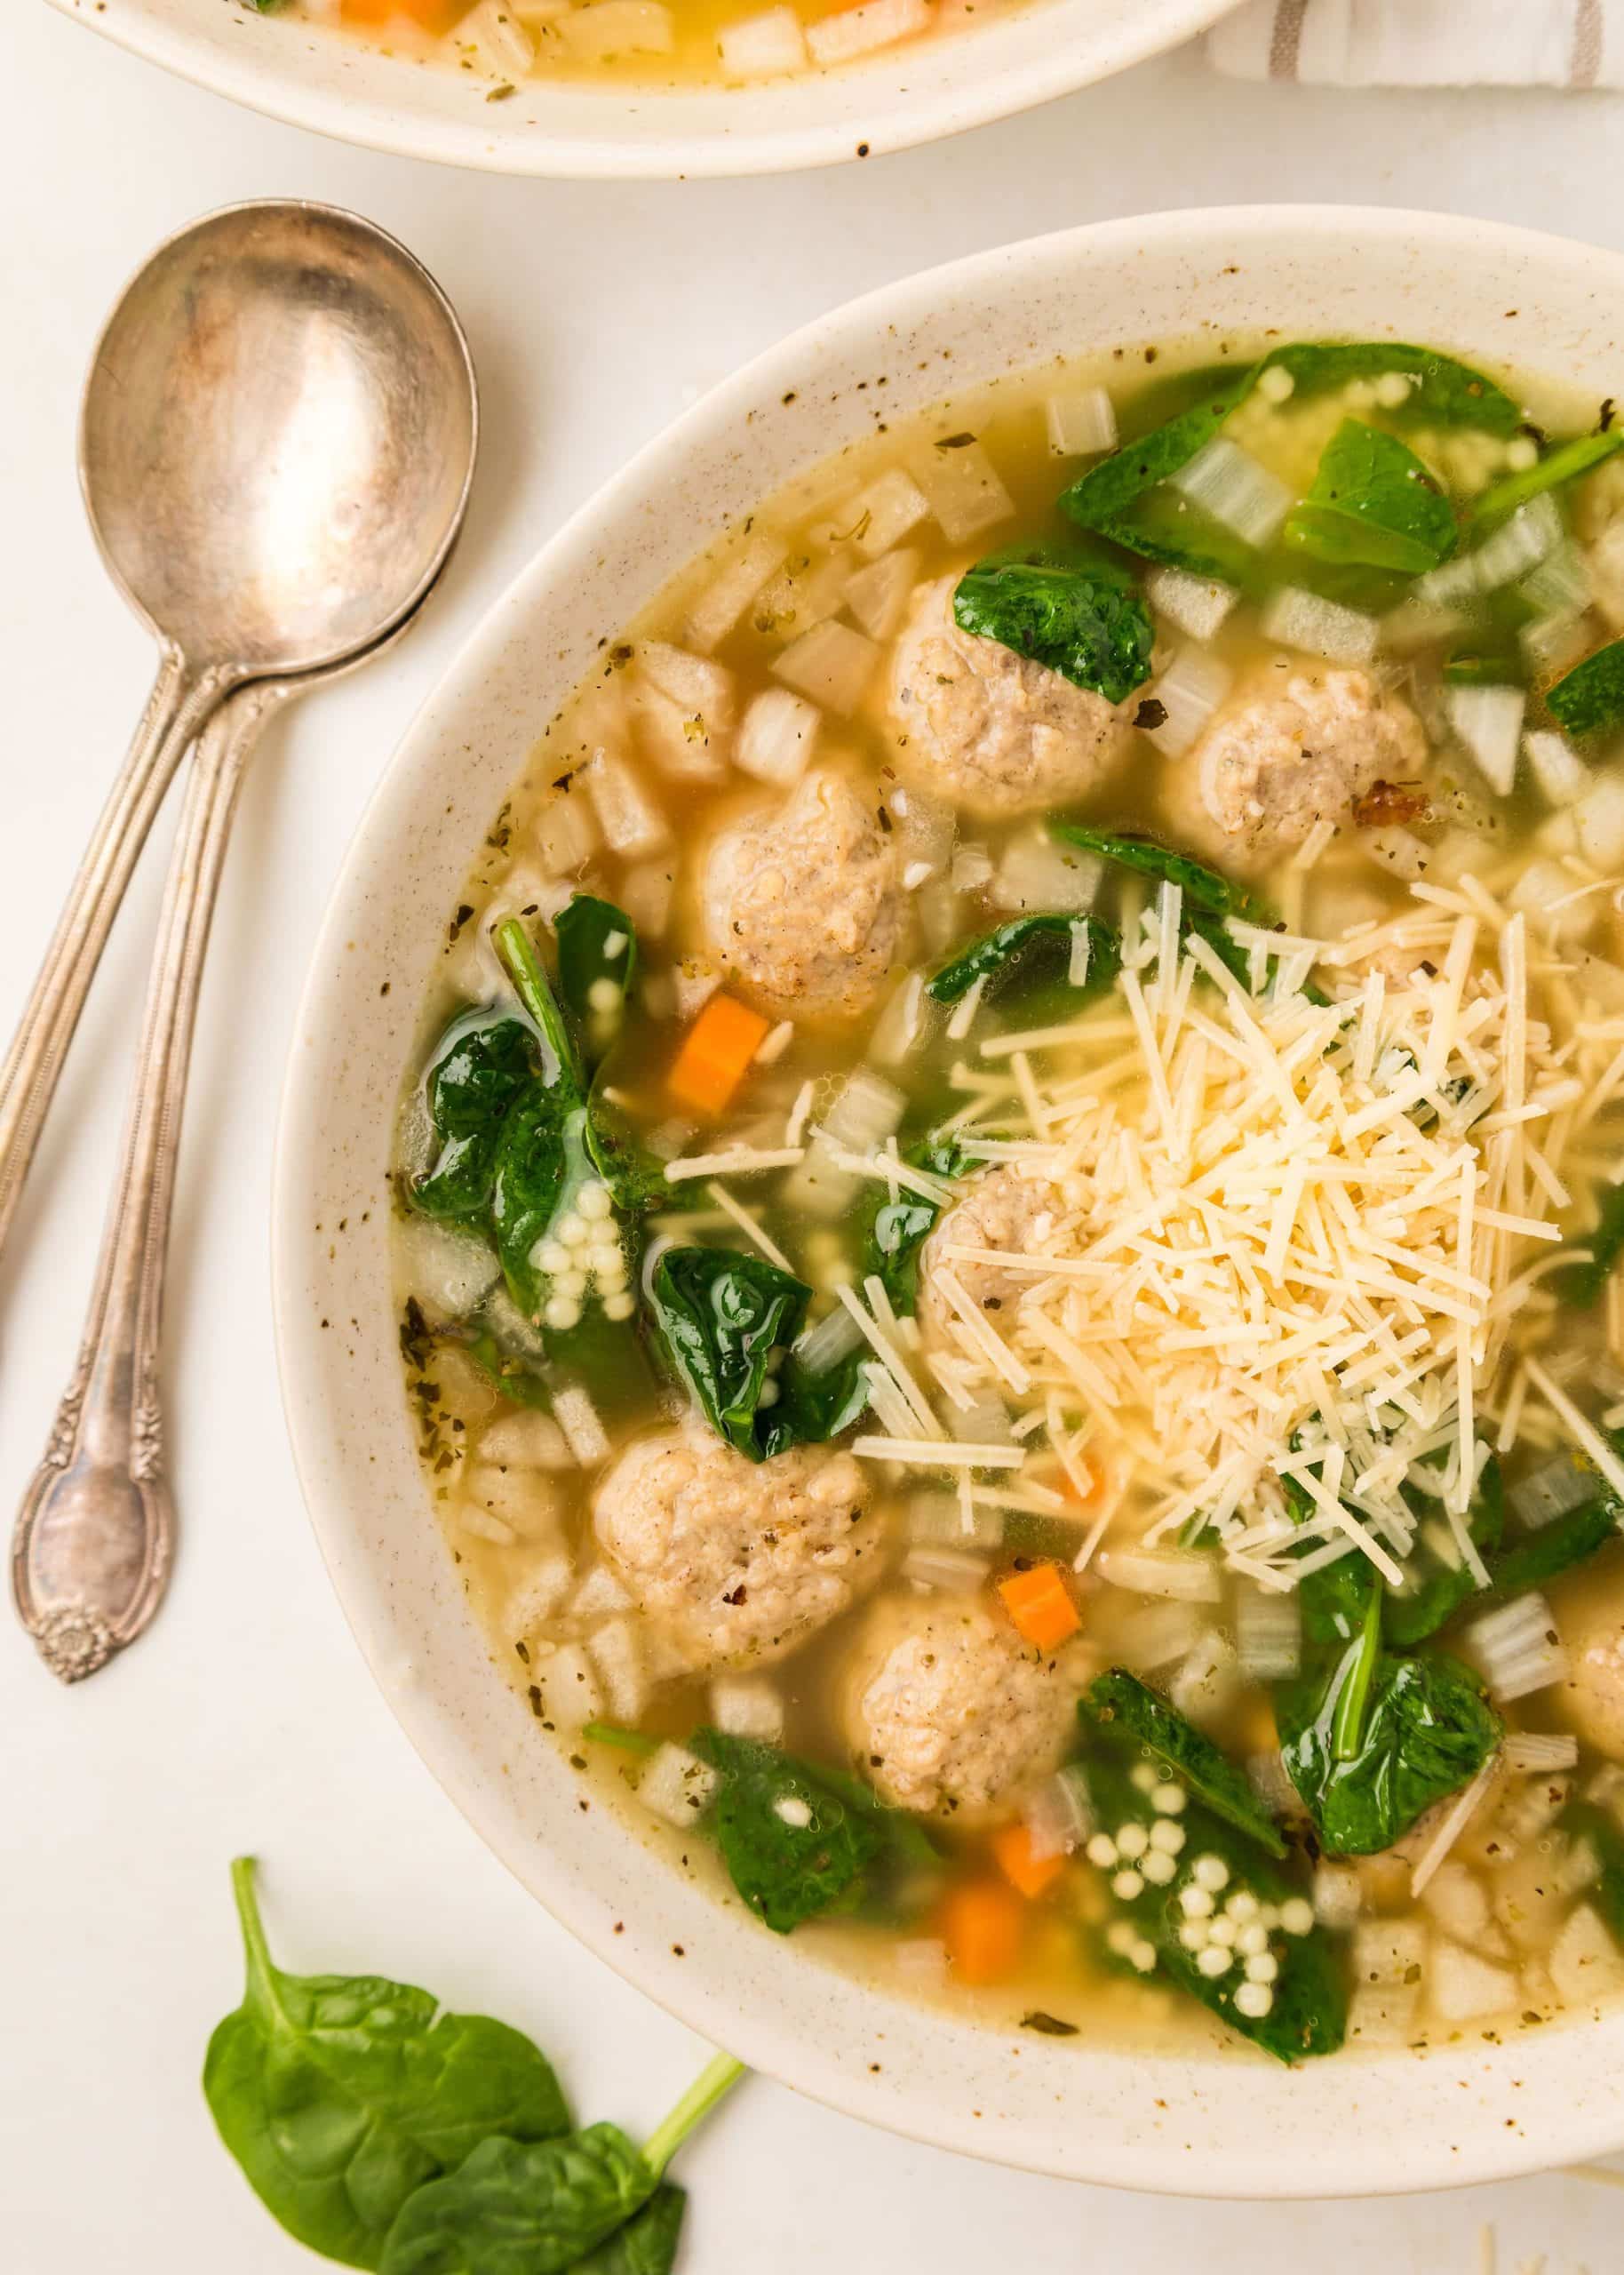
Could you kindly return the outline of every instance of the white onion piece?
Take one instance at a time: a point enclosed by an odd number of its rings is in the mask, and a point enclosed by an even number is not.
[[[1421,578],[1412,589],[1412,599],[1426,603],[1450,603],[1516,582],[1528,574],[1562,545],[1565,535],[1559,509],[1547,493],[1522,507],[1479,547]]]
[[[1501,1751],[1506,1768],[1515,1774],[1540,1775],[1574,1769],[1579,1762],[1578,1739],[1571,1735],[1519,1731],[1507,1736]]]
[[[1161,1551],[1123,1550],[1103,1551],[1096,1561],[1098,1570],[1113,1585],[1142,1595],[1164,1596],[1187,1602],[1217,1602],[1222,1592],[1216,1561],[1207,1556]]]
[[[1568,1656],[1558,1638],[1549,1606],[1542,1595],[1532,1592],[1475,1622],[1467,1632],[1467,1639],[1479,1660],[1493,1696],[1507,1703],[1547,1687],[1565,1677],[1569,1668]]]
[[[480,4],[463,18],[443,44],[450,48],[460,63],[469,63],[490,76],[503,80],[528,76],[536,60],[535,44],[502,0],[480,0]]]
[[[1032,1858],[1041,1860],[1074,1852],[1096,1828],[1096,1820],[1085,1772],[1080,1765],[1070,1765],[1034,1789],[1026,1798],[1021,1816],[1027,1831]]]
[[[1158,680],[1142,691],[1142,698],[1158,701],[1167,714],[1160,726],[1145,730],[1149,738],[1167,757],[1181,757],[1194,745],[1208,721],[1230,691],[1232,675],[1228,667],[1198,647],[1182,649]]]
[[[536,1674],[546,1720],[566,1730],[578,1729],[587,1722],[601,1718],[603,1704],[597,1677],[583,1649],[573,1644],[564,1644],[536,1664]]]
[[[400,1228],[400,1251],[405,1281],[432,1324],[466,1316],[495,1284],[500,1269],[488,1245],[425,1216],[406,1217]]]
[[[572,8],[556,20],[556,33],[577,60],[601,61],[629,54],[667,54],[676,44],[672,12],[658,0],[596,0],[590,7]]]
[[[800,1337],[794,1346],[795,1356],[808,1373],[818,1376],[838,1365],[862,1344],[864,1338],[860,1328],[844,1306],[838,1307]]]
[[[903,547],[881,556],[851,575],[845,587],[845,600],[861,628],[876,641],[888,640],[898,627],[919,575],[922,555],[914,548]]]
[[[1427,1984],[1429,2006],[1443,2022],[1458,2024],[1504,2011],[1517,1998],[1517,1978],[1513,1972],[1490,1963],[1447,1939],[1439,1939],[1433,1946]]]
[[[1577,1462],[1570,1453],[1561,1453],[1519,1480],[1507,1495],[1509,1505],[1523,1524],[1532,1529],[1538,1529],[1594,1497],[1599,1481],[1595,1470]]]
[[[1368,661],[1375,653],[1381,631],[1378,619],[1300,588],[1286,587],[1273,595],[1262,613],[1260,627],[1266,638],[1337,664],[1349,665]]]
[[[720,29],[716,44],[723,76],[743,80],[797,73],[806,67],[807,49],[800,20],[790,6],[777,6]]]
[[[1624,781],[1613,774],[1603,775],[1572,810],[1578,831],[1580,855],[1596,869],[1611,872],[1624,864]]]
[[[783,786],[799,780],[816,745],[823,717],[816,706],[788,688],[764,690],[751,700],[741,723],[734,754],[736,765],[756,778]]]
[[[1050,453],[1055,457],[1069,458],[1095,455],[1113,450],[1118,444],[1118,427],[1112,399],[1104,388],[1098,386],[1052,396],[1046,403],[1046,419]]]
[[[771,1681],[760,1678],[722,1675],[712,1680],[710,1695],[711,1718],[715,1726],[728,1734],[772,1743],[781,1738],[785,1720],[783,1697]]]
[[[783,566],[787,552],[784,539],[772,531],[759,529],[752,532],[709,587],[697,598],[689,613],[684,630],[690,645],[706,655],[734,628],[749,605]],[[790,17],[799,36],[799,24],[787,6],[770,13]],[[732,28],[740,33],[746,28],[742,25]]]
[[[669,833],[663,809],[649,796],[633,768],[624,759],[601,749],[579,770],[607,845],[621,857],[634,858],[651,853],[668,843]]]
[[[807,41],[814,60],[820,67],[828,68],[915,36],[927,28],[932,19],[928,0],[865,0],[862,5],[824,19],[807,28]]]
[[[978,1592],[985,1583],[991,1568],[986,1559],[964,1550],[919,1545],[909,1550],[900,1567],[903,1578],[928,1592],[970,1595]]]
[[[851,540],[865,558],[871,560],[887,553],[930,515],[930,503],[913,478],[901,467],[889,468],[859,495],[855,502],[854,517],[861,525],[851,534]]]
[[[988,894],[996,907],[1012,911],[1031,909],[1083,914],[1091,908],[1097,895],[1103,866],[1097,857],[1059,844],[1042,832],[1013,836],[1007,845]]]
[[[907,1098],[897,1087],[869,1069],[860,1066],[848,1077],[822,1122],[826,1137],[854,1153],[869,1153],[893,1134],[900,1125],[906,1109]]]
[[[1171,477],[1169,484],[1248,545],[1259,547],[1273,540],[1294,502],[1289,487],[1229,437],[1218,435]]]
[[[1559,807],[1572,803],[1580,796],[1591,778],[1588,770],[1560,733],[1546,730],[1529,731],[1524,738],[1524,748],[1537,785],[1549,804]]]
[[[1594,922],[1596,912],[1591,902],[1575,897],[1575,881],[1572,873],[1556,859],[1543,858],[1529,863],[1512,889],[1509,900],[1512,908],[1539,919],[1551,942],[1564,945],[1583,937]],[[1573,826],[1572,810],[1562,811],[1541,827],[1539,839],[1551,851],[1562,850],[1551,844],[1547,834],[1558,825],[1572,833],[1572,850],[1577,850],[1577,832]]]
[[[1362,1887],[1357,1869],[1350,1865],[1322,1861],[1315,1871],[1311,1894],[1317,1921],[1325,1928],[1341,1932],[1351,1931],[1358,1919],[1362,1906]]]
[[[1297,1674],[1301,1662],[1301,1610],[1296,1591],[1279,1592],[1254,1586],[1238,1589],[1235,1601],[1234,1624],[1237,1653],[1241,1671],[1257,1680],[1275,1680]]]
[[[1214,635],[1240,596],[1235,588],[1224,582],[1205,579],[1176,568],[1165,566],[1154,570],[1146,579],[1145,594],[1155,610],[1193,640],[1208,641]]]
[[[735,707],[735,683],[732,671],[711,659],[667,643],[648,640],[638,643],[635,665],[640,676],[687,711],[702,714],[708,727],[724,729],[732,723]],[[604,0],[604,4],[615,4],[615,0]]]
[[[635,1723],[646,1707],[649,1686],[636,1629],[632,1621],[620,1616],[604,1624],[588,1639],[587,1650],[604,1685],[609,1710],[614,1719],[623,1723]]]
[[[1564,1927],[1549,1956],[1549,1973],[1559,1995],[1570,2004],[1595,2003],[1614,1994],[1624,1979],[1624,1960],[1603,1920],[1591,1905],[1578,1905]]]
[[[863,634],[836,620],[824,620],[789,644],[772,666],[776,675],[803,695],[845,716],[856,711],[880,655],[878,646]]]
[[[553,1413],[577,1464],[584,1468],[594,1466],[607,1459],[611,1447],[594,1404],[584,1388],[572,1385],[558,1391],[553,1397]]]
[[[1471,755],[1492,788],[1501,796],[1509,796],[1514,785],[1526,701],[1524,690],[1511,685],[1454,686],[1445,690],[1445,708],[1454,733]]]
[[[1517,587],[1518,594],[1538,619],[1572,618],[1581,614],[1589,605],[1594,593],[1588,564],[1579,547],[1569,539],[1551,551]]]
[[[1015,504],[983,446],[975,441],[951,448],[935,447],[916,462],[915,470],[940,528],[951,542],[959,543],[1012,516]]]
[[[1005,1527],[1004,1512],[972,1504],[967,1513],[957,1497],[938,1491],[915,1495],[909,1504],[907,1521],[910,1541],[919,1545],[995,1550],[1002,1544]]]
[[[704,1816],[714,1796],[719,1783],[718,1773],[686,1748],[668,1742],[650,1756],[637,1784],[638,1799],[649,1808],[674,1825],[686,1829]]]

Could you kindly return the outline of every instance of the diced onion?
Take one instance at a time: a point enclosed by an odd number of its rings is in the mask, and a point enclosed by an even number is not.
[[[927,28],[932,20],[928,0],[864,0],[864,4],[825,18],[808,28],[806,37],[815,62],[827,68],[914,36]]]
[[[691,646],[707,655],[735,627],[749,605],[783,566],[787,550],[782,539],[769,530],[756,529],[712,583],[698,597],[689,612],[685,631]],[[778,17],[788,18],[800,45],[800,23],[788,6],[770,11],[768,16],[749,20],[759,26]],[[722,47],[729,37],[744,34],[748,27],[742,23],[720,36]],[[800,68],[800,60],[784,68]]]
[[[872,560],[888,552],[898,541],[930,515],[930,503],[913,478],[901,467],[889,468],[859,495],[854,505],[858,524],[851,541],[866,559]]]
[[[1490,1963],[1447,1939],[1438,1939],[1432,1948],[1427,1986],[1429,2006],[1441,2020],[1456,2025],[1506,2010],[1517,1998],[1517,1978],[1513,1972]]]
[[[712,1680],[710,1695],[711,1718],[715,1726],[728,1734],[774,1744],[782,1736],[785,1720],[783,1697],[772,1682],[761,1678],[721,1675]]]
[[[486,75],[501,80],[527,77],[535,64],[536,50],[529,35],[502,0],[480,0],[480,4],[462,18],[446,42],[462,62],[469,63]]]
[[[1046,404],[1046,419],[1050,454],[1063,458],[1090,456],[1114,450],[1118,441],[1118,427],[1112,401],[1105,388],[1096,386],[1049,397]]]
[[[774,672],[799,692],[845,716],[856,711],[880,653],[875,643],[856,629],[828,619],[792,643],[774,662]]]
[[[466,1316],[495,1284],[500,1269],[489,1245],[425,1216],[407,1216],[399,1229],[400,1250],[407,1282],[433,1325]]]
[[[1599,778],[1572,809],[1578,832],[1579,852],[1596,870],[1613,871],[1624,864],[1624,780],[1609,773]]]
[[[1520,508],[1481,546],[1421,578],[1412,589],[1412,601],[1446,605],[1518,581],[1562,546],[1564,535],[1560,512],[1548,494],[1542,494]]]
[[[988,895],[998,908],[1012,911],[1031,909],[1083,915],[1094,906],[1103,868],[1097,857],[1062,846],[1043,832],[1014,835],[1007,844]]]
[[[1114,1585],[1138,1594],[1167,1597],[1188,1602],[1217,1602],[1222,1593],[1219,1567],[1212,1557],[1175,1552],[1115,1550],[1102,1552],[1096,1562],[1103,1577]]]
[[[731,724],[735,705],[735,684],[732,673],[724,666],[667,643],[648,640],[639,643],[635,656],[638,674],[677,705],[703,715],[708,725],[722,729]],[[618,4],[618,0],[603,0],[603,5]]]
[[[1540,562],[1518,587],[1518,596],[1524,601],[1536,618],[1549,619],[1580,616],[1590,604],[1593,595],[1588,566],[1578,547],[1569,541],[1560,544]]]
[[[1237,1653],[1242,1672],[1258,1680],[1274,1680],[1294,1676],[1301,1664],[1301,1610],[1296,1590],[1280,1592],[1255,1586],[1239,1588],[1235,1600],[1234,1623]]]
[[[1158,680],[1143,690],[1143,697],[1158,702],[1166,714],[1162,725],[1145,730],[1149,739],[1167,757],[1181,757],[1194,745],[1208,721],[1229,693],[1232,676],[1229,667],[1198,647],[1182,649]]]
[[[634,1724],[645,1709],[649,1688],[636,1628],[629,1618],[616,1618],[602,1624],[588,1640],[587,1649],[604,1684],[609,1712],[617,1721]]]
[[[719,1774],[685,1747],[667,1742],[649,1758],[637,1784],[638,1799],[651,1811],[683,1830],[703,1816],[715,1795]]]
[[[653,852],[668,843],[669,833],[663,809],[648,794],[634,769],[625,761],[607,751],[599,750],[581,770],[581,776],[609,848],[623,857],[634,858]]]
[[[1317,1920],[1325,1928],[1339,1932],[1351,1931],[1358,1919],[1362,1905],[1362,1886],[1357,1867],[1323,1861],[1316,1868],[1312,1886],[1312,1899]]]
[[[1446,689],[1444,706],[1454,733],[1472,756],[1492,788],[1501,796],[1509,796],[1514,785],[1526,701],[1524,690],[1512,685],[1467,685]]]
[[[675,30],[671,11],[659,0],[593,0],[593,4],[572,8],[555,20],[555,32],[577,60],[601,61],[629,54],[667,54],[676,47]]]
[[[1569,1917],[1552,1950],[1548,1963],[1551,1978],[1560,1997],[1570,2004],[1594,2003],[1613,1995],[1624,1982],[1624,1963],[1618,1946],[1596,1911],[1588,1904],[1580,1904]]]
[[[563,1729],[575,1730],[601,1717],[604,1708],[597,1678],[583,1649],[573,1644],[561,1645],[537,1665],[537,1681],[542,1694],[544,1718]]]
[[[1529,863],[1518,877],[1509,897],[1511,908],[1540,919],[1552,943],[1568,942],[1581,938],[1594,922],[1595,910],[1588,901],[1576,898],[1573,874],[1556,859],[1542,858]],[[1571,809],[1553,817],[1542,828],[1540,840],[1555,822],[1572,827],[1572,812]]]
[[[1253,547],[1267,546],[1279,531],[1294,500],[1288,486],[1229,437],[1218,435],[1171,477],[1171,485],[1220,523]]]
[[[845,587],[846,601],[861,628],[877,642],[888,639],[896,629],[919,576],[921,556],[914,548],[903,547],[872,561],[851,575]]]
[[[1519,1732],[1508,1735],[1501,1750],[1506,1768],[1515,1774],[1540,1775],[1574,1769],[1579,1762],[1578,1739],[1572,1735],[1535,1732]]]
[[[720,29],[716,41],[723,76],[744,80],[797,73],[806,67],[807,51],[801,23],[792,7],[777,6]]]
[[[1466,1637],[1480,1661],[1491,1694],[1498,1700],[1509,1702],[1549,1686],[1566,1676],[1569,1663],[1548,1605],[1542,1595],[1532,1592],[1474,1622]]]
[[[1576,1461],[1571,1453],[1564,1452],[1522,1477],[1506,1496],[1513,1511],[1526,1528],[1538,1529],[1593,1497],[1599,1483],[1595,1470]]]
[[[1154,570],[1146,579],[1145,593],[1155,610],[1195,641],[1208,641],[1214,635],[1240,596],[1234,587],[1225,583],[1198,577],[1176,568],[1165,566]]]
[[[570,1385],[555,1393],[553,1410],[577,1463],[584,1468],[594,1466],[608,1458],[611,1446],[593,1401],[582,1387]]]
[[[1375,652],[1381,630],[1378,619],[1298,587],[1283,587],[1271,597],[1260,619],[1265,638],[1339,664],[1349,665],[1367,661]]]
[[[787,688],[765,690],[752,699],[742,721],[735,749],[735,762],[741,770],[763,781],[785,786],[797,781],[810,759],[818,738],[822,716],[816,706]]]
[[[1028,1796],[1021,1812],[1032,1856],[1039,1860],[1073,1853],[1097,1827],[1085,1769],[1079,1765],[1070,1765],[1034,1789]]]
[[[1589,772],[1562,734],[1550,730],[1532,730],[1524,736],[1524,747],[1539,789],[1550,805],[1560,807],[1573,803],[1582,794],[1590,778]]]
[[[795,1355],[808,1374],[822,1375],[838,1365],[860,1346],[864,1337],[850,1313],[839,1305],[794,1345]]]
[[[907,1100],[901,1090],[872,1071],[860,1066],[848,1077],[823,1120],[824,1133],[838,1145],[855,1153],[869,1153],[896,1131],[905,1114]]]
[[[904,1578],[927,1591],[968,1595],[977,1592],[986,1582],[990,1568],[986,1559],[963,1550],[918,1545],[909,1550],[900,1568]]]
[[[936,446],[916,463],[915,470],[940,528],[950,541],[958,544],[1012,516],[1015,504],[983,446],[975,441],[946,448]]]

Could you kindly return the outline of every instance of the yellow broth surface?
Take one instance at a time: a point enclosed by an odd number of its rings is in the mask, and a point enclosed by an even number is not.
[[[994,2021],[1058,2034],[1259,2045],[1278,2057],[1498,2035],[1609,2000],[1624,1980],[1624,1377],[1615,1179],[1624,1161],[1624,491],[1609,413],[1546,379],[1470,372],[1427,353],[1234,342],[1202,353],[1137,346],[993,385],[875,433],[714,542],[545,728],[449,920],[400,1114],[397,1250],[407,1393],[433,1506],[499,1671],[592,1788],[629,1808],[681,1864],[833,1961]]]

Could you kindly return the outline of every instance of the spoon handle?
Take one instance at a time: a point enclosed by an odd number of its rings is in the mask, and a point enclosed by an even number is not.
[[[146,1628],[168,1584],[175,1514],[164,1472],[163,1414],[159,1387],[163,1297],[177,1155],[202,969],[237,793],[264,713],[286,690],[268,682],[239,692],[216,714],[198,744],[167,878],[121,1162],[76,1369],[60,1406],[47,1450],[21,1504],[13,1539],[13,1587],[18,1611],[51,1672],[71,1682],[94,1672]]]
[[[94,972],[137,860],[180,758],[224,692],[219,670],[199,671],[171,648],[166,650],[145,713],[84,857],[0,1073],[0,1252],[4,1248],[24,1180]]]

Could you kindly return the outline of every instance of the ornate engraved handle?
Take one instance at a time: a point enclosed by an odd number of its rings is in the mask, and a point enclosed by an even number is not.
[[[239,692],[218,714],[198,744],[166,884],[123,1150],[80,1353],[42,1463],[25,1495],[13,1538],[13,1585],[18,1611],[52,1671],[70,1683],[95,1672],[146,1628],[163,1595],[172,1554],[175,1514],[165,1478],[159,1377],[163,1296],[176,1160],[201,975],[236,794],[263,714],[285,690],[270,682]]]
[[[167,650],[145,713],[78,870],[0,1074],[0,1250],[4,1242],[43,1123],[105,942],[154,818],[181,756],[219,698],[224,682],[219,671],[198,672],[175,651]]]

